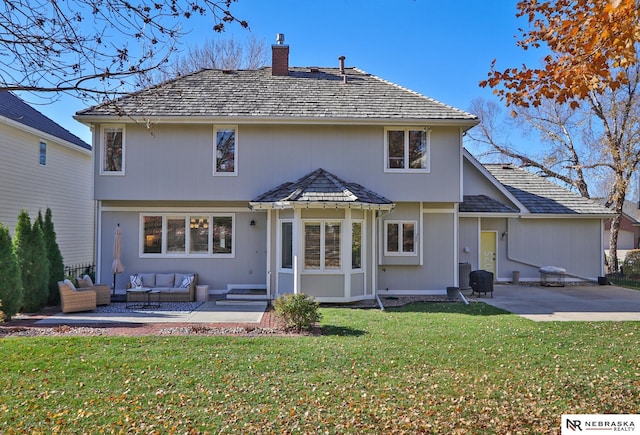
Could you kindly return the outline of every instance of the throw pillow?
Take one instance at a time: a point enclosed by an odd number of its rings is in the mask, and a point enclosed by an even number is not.
[[[142,285],[142,278],[137,274],[130,276],[130,283],[132,288],[141,287]]]
[[[140,274],[142,281],[142,285],[145,287],[149,287],[151,288],[156,286],[156,274],[154,273],[144,273]]]
[[[70,290],[76,290],[76,288],[72,281],[68,279],[65,279],[64,282],[66,284],[72,289]]]
[[[87,280],[80,278],[77,279],[79,289],[80,288],[85,288],[92,287],[93,285],[90,280]]]
[[[184,275],[182,280],[180,284],[180,288],[189,288],[194,279],[194,276],[192,275]]]
[[[87,284],[88,287],[93,287],[94,285],[94,284],[90,276],[88,275],[84,275],[82,279],[87,282],[88,286]]]

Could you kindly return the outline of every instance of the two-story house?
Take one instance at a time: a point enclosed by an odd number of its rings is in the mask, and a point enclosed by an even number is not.
[[[12,92],[0,92],[0,221],[8,227],[12,234],[22,208],[28,212],[33,222],[40,210],[43,214],[50,207],[57,236],[57,241],[66,265],[72,265],[92,263],[94,258],[94,203],[92,197],[92,157],[91,146],[28,104]]]
[[[506,226],[506,219],[519,217],[518,200],[462,148],[463,133],[478,123],[477,117],[345,64],[342,56],[335,68],[289,67],[289,45],[272,46],[273,66],[254,70],[203,70],[121,98],[113,105],[99,105],[77,113],[76,119],[93,127],[94,137],[94,193],[98,206],[98,279],[110,277],[113,247],[113,232],[118,223],[122,229],[122,260],[127,271],[117,278],[117,288],[124,288],[130,272],[197,271],[200,281],[216,292],[235,287],[265,289],[270,299],[287,292],[304,292],[328,303],[373,298],[377,292],[430,294],[443,292],[447,286],[457,285],[462,250],[469,256],[477,255],[481,233],[487,225]],[[483,180],[479,183],[509,205],[488,212],[493,221],[483,225],[475,208],[460,212],[466,187],[462,169],[468,166]],[[600,262],[602,246],[593,255]]]

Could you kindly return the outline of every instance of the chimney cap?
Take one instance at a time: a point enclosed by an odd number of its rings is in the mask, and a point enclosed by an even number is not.
[[[280,45],[284,44],[285,39],[285,35],[282,33],[277,33],[276,36],[276,42],[279,46]]]

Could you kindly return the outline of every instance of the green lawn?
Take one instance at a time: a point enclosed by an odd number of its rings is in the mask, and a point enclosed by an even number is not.
[[[638,323],[533,323],[483,304],[430,303],[412,305],[384,312],[377,310],[321,309],[324,336],[284,337],[135,337],[1,338],[0,433],[322,433],[559,433],[562,413],[637,413],[640,408],[640,332]]]

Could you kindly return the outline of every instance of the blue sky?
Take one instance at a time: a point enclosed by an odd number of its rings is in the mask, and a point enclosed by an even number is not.
[[[493,59],[497,57],[497,68],[517,67],[524,63],[537,65],[542,55],[531,51],[526,52],[516,46],[518,28],[527,26],[526,20],[515,18],[517,0],[466,0],[462,1],[428,0],[239,0],[233,7],[234,14],[250,23],[250,31],[231,24],[223,35],[215,34],[206,20],[201,19],[185,21],[185,28],[193,29],[184,41],[185,46],[202,44],[202,40],[230,36],[241,42],[251,35],[265,41],[270,55],[270,45],[275,43],[275,33],[284,33],[290,49],[290,65],[337,67],[340,54],[346,56],[345,65],[355,67],[460,109],[468,110],[473,98],[493,98],[491,90],[480,88],[478,82],[486,77]],[[89,129],[73,119],[72,115],[90,104],[66,97],[51,105],[34,106],[40,111],[89,143],[91,139]]]

